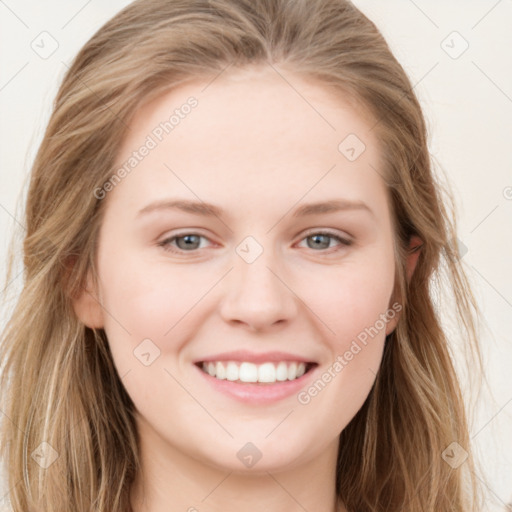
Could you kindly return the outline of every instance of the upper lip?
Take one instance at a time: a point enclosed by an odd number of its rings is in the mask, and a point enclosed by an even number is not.
[[[207,356],[199,360],[195,361],[195,364],[203,362],[227,361],[250,362],[256,364],[268,362],[293,361],[308,363],[315,363],[314,360],[290,353],[276,351],[270,352],[257,353],[241,350],[219,353],[211,356]]]

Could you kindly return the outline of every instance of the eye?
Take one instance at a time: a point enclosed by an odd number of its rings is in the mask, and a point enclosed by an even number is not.
[[[327,249],[331,248],[330,243],[333,239],[339,242],[340,245],[345,246],[350,246],[352,243],[352,241],[344,238],[336,234],[330,232],[324,231],[320,232],[312,232],[306,235],[307,236],[301,240],[306,240],[309,248],[318,249]]]
[[[177,235],[166,239],[158,243],[158,245],[168,251],[173,252],[190,252],[196,249],[203,248],[199,247],[201,239],[208,240],[207,238],[199,234],[195,233],[184,233],[186,234]],[[172,244],[176,241],[176,245]]]
[[[158,246],[162,247],[167,251],[176,253],[193,252],[198,249],[204,248],[201,244],[201,239],[206,240],[210,239],[197,233],[186,233],[169,237],[158,243]],[[308,234],[301,240],[307,240],[309,248],[325,250],[326,249],[332,249],[331,242],[333,240],[337,241],[342,246],[350,246],[353,242],[336,234],[326,231],[312,232]]]

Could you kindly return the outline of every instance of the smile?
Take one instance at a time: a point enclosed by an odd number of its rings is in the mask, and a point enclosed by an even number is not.
[[[246,383],[263,383],[270,384],[278,382],[292,381],[298,379],[314,367],[317,363],[307,363],[295,361],[267,362],[261,364],[257,364],[249,362],[229,361],[209,361],[197,363],[197,366],[212,377],[221,380]]]

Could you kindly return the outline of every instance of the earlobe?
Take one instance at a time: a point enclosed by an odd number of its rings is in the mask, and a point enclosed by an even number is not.
[[[88,272],[85,286],[82,287],[78,295],[72,299],[73,308],[78,318],[89,328],[104,328],[104,323],[103,310],[97,296],[97,291],[94,286],[92,277],[90,272]]]

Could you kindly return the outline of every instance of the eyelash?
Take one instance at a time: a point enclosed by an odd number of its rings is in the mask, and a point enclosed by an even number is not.
[[[192,235],[193,236],[197,236],[206,239],[208,238],[198,233],[189,232],[170,237],[158,243],[158,246],[162,247],[166,251],[179,254],[183,254],[197,252],[199,249],[192,250],[188,251],[175,248],[171,249],[171,243],[177,239]],[[341,236],[328,231],[314,231],[305,234],[301,240],[301,241],[316,235],[322,235],[327,236],[338,241],[341,246],[348,246],[352,245],[352,241]],[[338,250],[332,251],[330,246],[329,248],[318,251],[311,249],[314,252],[323,252],[329,254]]]

